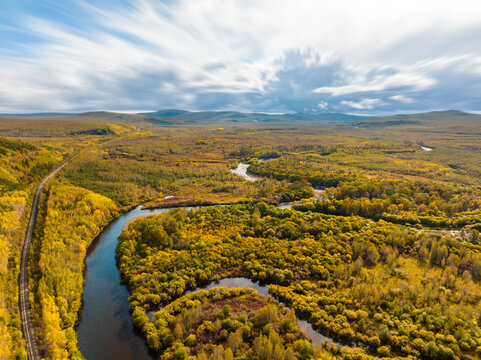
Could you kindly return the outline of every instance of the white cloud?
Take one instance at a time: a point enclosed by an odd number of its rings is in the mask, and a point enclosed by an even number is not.
[[[389,99],[396,101],[398,101],[402,103],[408,104],[414,102],[414,100],[404,95],[393,95],[395,96],[390,96]]]
[[[351,109],[381,111],[436,107],[461,107],[470,110],[481,109],[478,97],[481,80],[481,2],[459,0],[456,5],[432,0],[393,3],[379,0],[354,1],[280,0],[245,1],[223,0],[170,1],[138,0],[101,6],[96,1],[76,0],[69,13],[78,22],[69,24],[39,18],[35,13],[11,17],[21,19],[16,30],[24,36],[31,34],[37,41],[28,47],[19,43],[16,50],[0,52],[0,111],[5,112],[25,110],[40,111],[55,110],[68,111],[108,108],[149,108],[180,107],[193,109],[230,107],[242,110],[275,111],[298,111],[304,109],[347,111]],[[458,98],[450,103],[446,92],[455,91]],[[68,6],[64,5],[61,11],[68,11]],[[462,91],[461,80],[466,85]]]
[[[371,92],[379,92],[394,88],[406,88],[410,90],[415,90],[420,91],[425,90],[431,87],[436,83],[435,79],[430,78],[426,75],[421,73],[415,74],[415,69],[391,68],[385,68],[381,67],[378,69],[373,68],[367,69],[353,69],[352,77],[346,81],[349,84],[337,86],[325,86],[314,89],[313,92],[318,93],[328,93],[334,96],[340,96],[352,94]],[[373,69],[375,73],[373,76]]]
[[[327,105],[330,105],[326,102],[324,101],[320,101],[322,102],[318,103],[318,107],[322,110],[327,110],[329,106]]]
[[[379,99],[362,99],[358,102],[350,101],[341,101],[341,105],[345,105],[355,109],[362,110],[368,110],[372,109],[377,105],[382,104],[382,101]]]

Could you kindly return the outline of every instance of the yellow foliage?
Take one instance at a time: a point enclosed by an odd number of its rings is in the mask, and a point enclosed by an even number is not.
[[[117,215],[117,208],[112,200],[87,190],[66,184],[55,183],[50,186],[39,254],[39,263],[32,266],[37,266],[40,277],[35,294],[40,300],[40,307],[36,303],[32,304],[35,322],[39,328],[38,333],[41,340],[40,347],[53,359],[68,358],[74,353],[78,354],[77,339],[66,335],[73,332],[81,304],[81,297],[83,290],[83,276],[84,260],[88,246],[110,219]]]

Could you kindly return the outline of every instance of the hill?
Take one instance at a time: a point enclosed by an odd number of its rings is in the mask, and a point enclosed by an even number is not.
[[[219,123],[234,123],[239,122],[243,123],[256,122],[290,122],[294,121],[307,122],[322,122],[326,123],[353,122],[367,118],[365,117],[336,113],[328,113],[318,114],[304,113],[282,114],[248,113],[229,111],[189,111],[174,109],[167,109],[154,112],[131,114],[102,111],[93,111],[75,114],[59,113],[8,114],[0,114],[0,118],[6,119],[18,118],[27,119],[36,119],[36,121],[49,120],[53,118],[57,120],[79,120],[117,122],[125,122],[133,124],[146,123],[171,125],[218,122]]]
[[[71,116],[78,115],[78,113],[69,113],[51,112],[47,112],[45,113],[35,113],[15,114],[0,114],[0,117],[29,117],[27,118],[35,117],[39,117],[66,116]]]
[[[76,114],[63,114],[59,113],[0,115],[1,120],[0,129],[6,126],[10,128],[13,122],[18,127],[25,123],[29,125],[45,123],[46,127],[57,121],[67,122],[71,125],[88,122],[129,123],[137,126],[148,125],[180,125],[217,123],[228,124],[240,123],[244,124],[253,123],[291,123],[295,122],[314,123],[327,123],[345,124],[357,128],[382,129],[386,127],[394,127],[398,129],[406,129],[417,130],[429,128],[440,128],[463,132],[470,131],[481,132],[481,115],[454,110],[444,111],[437,111],[415,114],[404,114],[382,117],[367,117],[338,113],[324,113],[320,114],[306,113],[278,114],[254,113],[247,113],[231,111],[189,111],[174,109],[167,109],[154,112],[131,114],[119,113],[104,111],[95,111]]]
[[[402,114],[385,117],[376,117],[357,121],[352,124],[354,126],[370,128],[379,127],[404,126],[408,125],[412,126],[431,127],[435,126],[450,127],[481,126],[481,115],[468,113],[455,110],[450,110],[446,111],[434,111],[425,113],[413,114]]]
[[[196,112],[173,109],[168,109],[155,112],[138,114],[155,118],[166,119],[181,120],[188,123],[207,122],[286,122],[297,121],[320,122],[350,122],[365,119],[365,117],[336,113],[311,114],[307,113],[281,114],[248,113],[229,111],[200,111]]]

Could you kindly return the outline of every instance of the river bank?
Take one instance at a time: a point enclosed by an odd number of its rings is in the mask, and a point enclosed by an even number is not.
[[[140,217],[164,212],[173,208],[145,209],[139,206],[116,219],[104,229],[92,246],[87,257],[83,299],[83,305],[77,330],[78,341],[80,351],[88,360],[105,359],[113,358],[122,360],[139,359],[152,359],[156,358],[155,354],[150,353],[144,339],[135,329],[131,319],[129,298],[130,294],[126,285],[122,283],[121,275],[116,263],[115,256],[118,236],[131,222]],[[228,278],[212,282],[201,288],[224,287],[235,287],[242,286],[252,288],[267,297],[268,293],[268,285],[262,285],[246,278]],[[309,322],[298,318],[298,324],[303,329],[314,344],[319,345],[324,343],[338,345],[331,339],[317,332]],[[186,294],[198,290],[198,289],[187,291]],[[192,209],[192,207],[183,207],[187,209]],[[291,204],[285,204],[286,208]]]

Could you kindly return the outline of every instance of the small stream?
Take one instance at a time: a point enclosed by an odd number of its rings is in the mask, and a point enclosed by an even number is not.
[[[235,288],[240,287],[251,288],[257,291],[257,293],[267,298],[269,293],[269,285],[264,285],[243,277],[237,277],[233,278],[226,278],[216,281],[214,281],[205,286],[197,288],[193,290],[186,291],[184,295],[186,295],[196,291],[204,289],[206,290],[218,287]],[[310,323],[297,317],[297,321],[300,328],[304,330],[314,345],[321,345],[325,343],[329,344],[335,344],[342,348],[342,345],[336,343],[330,338],[323,335],[316,331]],[[148,312],[149,319],[152,321],[155,311]],[[162,309],[160,307],[157,311]]]
[[[251,164],[239,162],[237,167],[233,169],[230,169],[231,173],[233,173],[242,177],[246,180],[251,181],[256,181],[262,179],[262,177],[250,173],[249,174],[248,169],[250,165]],[[263,159],[258,159],[259,162],[267,162],[272,161],[278,159],[276,158],[265,158]]]
[[[248,168],[250,164],[239,162],[237,167],[234,169],[229,170],[233,173],[242,177],[246,180],[251,181],[256,181],[260,179],[261,179],[261,177],[248,173]]]
[[[269,291],[269,285],[262,285],[258,282],[255,282],[247,278],[238,277],[236,278],[225,278],[218,281],[211,282],[209,285],[186,292],[189,293],[202,289],[210,289],[216,287],[225,287],[230,288],[239,287],[243,287],[255,289],[259,294],[267,298]],[[304,320],[297,318],[298,325],[305,331],[311,340],[314,345],[320,345],[324,343],[331,344],[335,344],[331,338],[324,336],[315,330],[311,324]],[[340,343],[336,345],[341,346]]]

